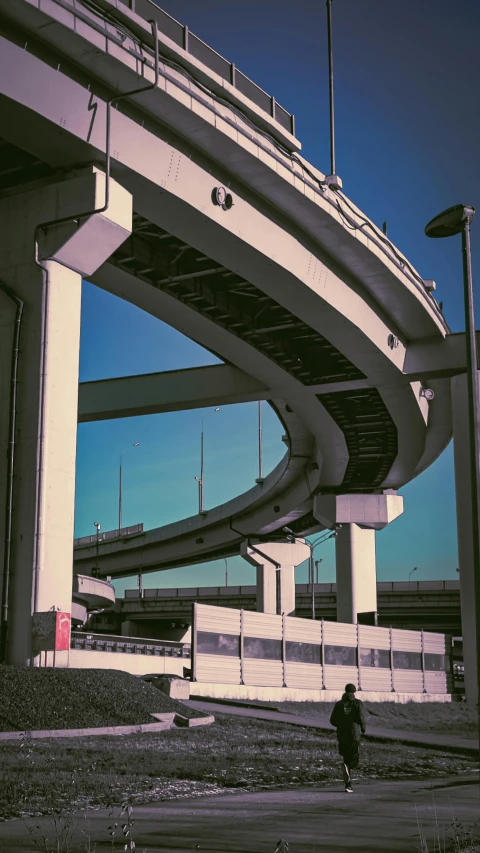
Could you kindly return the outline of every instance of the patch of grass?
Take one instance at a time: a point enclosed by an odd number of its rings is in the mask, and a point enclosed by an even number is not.
[[[197,711],[172,699],[151,685],[128,673],[115,670],[35,668],[10,666],[0,666],[0,731],[16,731],[132,725],[155,722],[150,713],[175,712],[187,717],[205,716],[203,712]]]
[[[478,728],[477,708],[463,703],[423,703],[409,702],[405,704],[385,701],[387,702],[365,702],[367,730],[371,732],[376,728],[400,729],[406,731],[415,731],[441,733],[473,738],[477,736]],[[270,704],[283,712],[314,717],[328,724],[334,703],[311,702],[274,702]],[[360,692],[357,698],[362,698]]]
[[[213,726],[115,738],[111,737],[26,741],[23,747],[18,744],[0,744],[0,814],[4,816],[47,813],[52,809],[108,807],[126,802],[134,804],[227,791],[337,784],[341,777],[335,735],[305,727],[218,715]],[[426,750],[397,744],[374,744],[363,742],[361,749],[361,764],[355,776],[364,779],[440,777],[472,772],[476,765],[473,758],[433,749]]]
[[[420,844],[417,848],[417,853],[480,853],[480,827],[478,823],[472,824],[465,824],[456,818],[453,819],[450,825],[445,829],[441,827],[437,821],[435,824],[433,838],[430,843],[428,838],[417,809],[417,822],[419,833]]]

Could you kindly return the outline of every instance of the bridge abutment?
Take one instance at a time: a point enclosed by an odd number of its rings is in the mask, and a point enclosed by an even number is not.
[[[384,528],[403,513],[403,498],[395,493],[390,494],[375,494],[331,495],[317,496],[314,500],[314,516],[328,528],[337,528],[336,549],[337,621],[354,624],[358,622],[361,614],[377,614],[377,593],[375,531]]]
[[[82,275],[92,273],[130,233],[132,212],[131,196],[115,183],[108,211],[41,228],[42,224],[98,210],[105,197],[105,176],[94,169],[86,169],[70,180],[18,192],[0,200],[0,282],[23,303],[14,406],[8,389],[12,384],[12,328],[16,313],[7,307],[9,300],[6,291],[0,292],[2,315],[7,321],[0,326],[0,387],[2,406],[0,421],[0,483],[0,508],[2,547],[2,657],[10,664],[32,663],[32,613],[58,609],[71,613],[72,590],[75,472]],[[16,426],[12,433],[12,413]],[[38,245],[38,264],[36,260],[36,241]]]
[[[250,564],[256,567],[257,573],[257,587],[256,608],[259,612],[295,616],[295,568],[310,557],[310,548],[301,542],[287,543],[261,543],[252,545],[244,542],[241,547],[241,554]]]

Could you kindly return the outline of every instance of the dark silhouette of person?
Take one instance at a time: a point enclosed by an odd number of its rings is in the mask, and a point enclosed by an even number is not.
[[[359,765],[359,747],[361,736],[366,730],[363,702],[355,697],[356,687],[350,683],[345,686],[345,691],[340,701],[336,702],[330,718],[330,723],[337,729],[338,748],[343,760],[343,776],[345,784],[345,792],[353,793],[351,781],[351,771]]]

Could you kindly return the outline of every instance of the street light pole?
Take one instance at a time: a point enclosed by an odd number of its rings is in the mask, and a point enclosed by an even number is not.
[[[194,478],[198,482],[199,498],[199,514],[205,514],[204,503],[204,420],[208,417],[220,411],[220,407],[216,407],[213,412],[208,413],[202,417],[201,440],[201,467],[200,478],[196,477]]]
[[[414,574],[412,573],[418,570],[417,566],[416,568],[415,566],[409,573],[409,583],[411,579],[411,575]]]
[[[123,453],[129,449],[133,447],[138,447],[140,442],[136,442],[132,445],[130,445],[122,450],[120,454],[119,479],[119,532],[122,528],[122,461]]]
[[[262,402],[258,400],[258,448],[259,470],[258,478],[256,478],[256,483],[260,484],[264,482],[263,473],[263,449],[262,426]]]
[[[99,531],[101,527],[101,524],[97,522],[94,522],[94,526],[96,527],[96,571],[98,577],[99,565]]]
[[[475,208],[468,205],[456,205],[444,211],[429,222],[425,228],[425,233],[428,237],[440,238],[462,234],[462,244],[464,302],[467,370],[468,422],[470,465],[471,518],[472,552],[474,591],[474,608],[477,680],[477,704],[480,730],[480,536],[479,513],[479,494],[480,472],[478,429],[479,425],[478,412],[477,360],[470,236],[470,226],[475,214]]]
[[[301,538],[304,544],[310,549],[309,562],[309,584],[311,581],[312,597],[312,620],[316,619],[315,608],[314,570],[314,565],[313,556],[315,548],[329,539],[337,536],[337,529],[341,528],[342,525],[338,524],[333,532],[329,532],[328,535],[323,534],[311,544],[305,537],[297,537],[295,533],[288,527],[283,527],[283,531],[290,535],[287,537],[294,542],[297,538]]]
[[[328,46],[329,68],[329,94],[330,116],[330,159],[331,163],[330,167],[332,176],[336,174],[335,151],[335,132],[334,109],[334,85],[333,62],[332,20],[332,0],[327,0],[326,4],[327,8],[327,24]]]

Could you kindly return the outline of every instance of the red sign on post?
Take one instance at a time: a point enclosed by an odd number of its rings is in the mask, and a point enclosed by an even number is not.
[[[42,651],[67,651],[70,647],[70,627],[71,617],[69,613],[60,611],[34,612],[32,619],[32,650],[35,655]]]
[[[70,647],[70,639],[71,615],[66,612],[56,612],[56,618],[55,651],[68,651]]]

